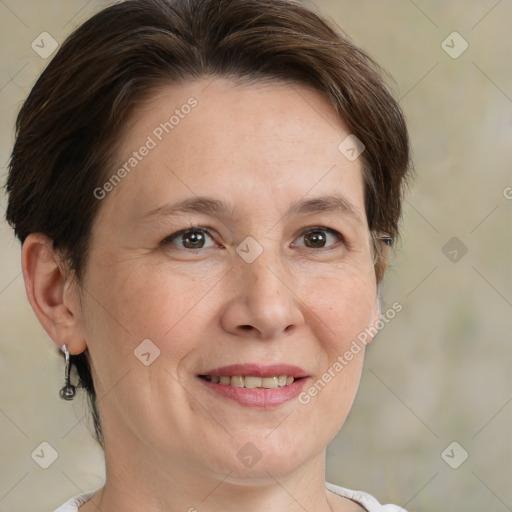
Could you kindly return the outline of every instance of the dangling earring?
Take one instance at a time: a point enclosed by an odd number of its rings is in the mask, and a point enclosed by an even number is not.
[[[61,347],[61,351],[65,354],[65,385],[60,391],[60,397],[65,400],[70,401],[75,397],[76,391],[76,387],[70,384],[70,355],[65,344]]]

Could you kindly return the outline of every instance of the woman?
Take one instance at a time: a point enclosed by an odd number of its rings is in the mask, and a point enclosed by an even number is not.
[[[9,194],[7,217],[23,244],[22,265],[28,298],[42,326],[78,371],[81,386],[89,394],[98,440],[105,450],[106,480],[103,489],[71,499],[57,511],[227,511],[232,510],[391,511],[400,507],[379,504],[375,497],[325,483],[325,449],[346,420],[357,390],[366,346],[380,317],[379,290],[398,223],[409,158],[407,131],[400,109],[382,82],[376,64],[317,15],[301,5],[283,0],[135,0],[119,3],[100,12],[70,36],[39,79],[20,112],[7,187]],[[62,398],[72,399],[75,393],[67,365]]]

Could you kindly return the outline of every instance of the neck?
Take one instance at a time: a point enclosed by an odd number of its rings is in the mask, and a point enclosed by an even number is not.
[[[251,512],[272,511],[303,512],[310,509],[319,512],[332,512],[331,496],[325,489],[325,450],[307,461],[300,467],[290,471],[278,473],[262,466],[257,472],[240,474],[227,468],[224,472],[218,473],[183,460],[163,459],[160,454],[155,454],[151,449],[136,442],[111,443],[105,438],[106,477],[105,486],[85,505],[81,508],[80,512],[98,511],[109,512],[120,510],[127,512],[240,512]]]

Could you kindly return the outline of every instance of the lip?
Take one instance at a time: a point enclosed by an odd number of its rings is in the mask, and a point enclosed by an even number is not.
[[[211,391],[222,398],[232,400],[243,406],[258,409],[273,409],[298,396],[310,378],[304,370],[296,366],[285,364],[266,365],[250,364],[238,364],[218,368],[199,374],[196,378]],[[261,388],[250,389],[215,383],[202,379],[199,375],[218,376],[233,376],[237,375],[244,376],[269,377],[282,375],[293,376],[296,380],[290,385],[271,389]]]

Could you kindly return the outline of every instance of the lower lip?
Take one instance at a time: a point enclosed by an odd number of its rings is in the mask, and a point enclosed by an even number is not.
[[[260,408],[264,409],[278,406],[298,396],[301,392],[308,378],[302,378],[289,385],[272,389],[260,388],[249,389],[216,383],[214,383],[198,377],[201,382],[214,392],[226,398],[233,400],[246,407]]]

